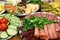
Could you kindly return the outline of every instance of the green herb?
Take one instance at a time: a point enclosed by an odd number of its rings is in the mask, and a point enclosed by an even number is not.
[[[49,20],[44,17],[39,17],[41,18],[32,16],[31,15],[30,19],[28,19],[24,18],[23,21],[23,31],[26,31],[35,27],[35,25],[41,29],[43,29],[45,24],[57,23],[56,22],[56,20]]]
[[[18,9],[19,9],[19,6],[16,6],[16,14],[21,14]]]
[[[9,2],[4,3],[12,6],[13,5]]]
[[[41,0],[28,0],[27,4],[28,3],[37,4],[41,5],[42,4]]]

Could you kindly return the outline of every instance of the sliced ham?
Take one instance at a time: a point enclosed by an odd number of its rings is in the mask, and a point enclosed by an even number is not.
[[[48,29],[47,25],[44,25],[44,30],[46,35],[49,36]]]
[[[41,17],[42,17],[43,14],[38,12],[38,13],[33,14],[30,16]]]
[[[45,29],[40,29],[40,38],[46,40],[48,40],[49,39],[44,30]]]
[[[47,13],[42,15],[48,19],[49,18],[49,14]]]
[[[46,13],[47,14],[43,14],[43,16],[47,18],[49,20],[53,20],[58,18],[54,15]]]
[[[40,28],[36,27],[35,28],[34,36],[38,38],[39,38],[39,29]]]
[[[54,26],[53,24],[49,25],[48,26],[48,30],[50,38],[53,39],[57,38],[57,37]]]
[[[49,25],[48,26],[49,38],[53,38],[52,31],[52,30]]]
[[[55,28],[55,24],[51,24],[50,27],[52,30],[52,32],[53,38],[57,38],[56,29]]]
[[[57,18],[57,22],[59,22],[60,24],[60,18]]]
[[[60,31],[60,27],[59,24],[56,23],[55,26],[56,31]]]

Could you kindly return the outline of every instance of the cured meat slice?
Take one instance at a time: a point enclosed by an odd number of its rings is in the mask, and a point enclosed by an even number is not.
[[[55,26],[56,31],[60,31],[60,27],[59,24],[56,23]]]
[[[49,19],[49,14],[47,13],[42,15],[44,16],[44,17],[48,19]]]
[[[48,40],[48,36],[45,34],[44,29],[40,29],[40,38],[43,39]]]
[[[36,27],[35,28],[34,36],[38,38],[39,38],[39,29],[40,28]]]
[[[51,24],[50,26],[52,30],[52,34],[54,35],[53,38],[57,38],[56,29],[55,28],[55,24]]]
[[[33,14],[30,16],[41,17],[42,17],[43,14],[38,12],[38,13]]]
[[[48,30],[50,38],[53,39],[57,38],[57,36],[54,26],[54,24],[50,24],[52,25],[48,25]]]
[[[47,25],[44,25],[44,30],[46,35],[49,36],[48,29]]]
[[[57,33],[57,37],[60,38],[60,31],[58,32]]]

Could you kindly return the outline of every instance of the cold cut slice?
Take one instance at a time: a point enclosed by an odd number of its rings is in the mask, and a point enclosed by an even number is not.
[[[39,28],[37,27],[35,27],[34,36],[38,38],[39,36]]]

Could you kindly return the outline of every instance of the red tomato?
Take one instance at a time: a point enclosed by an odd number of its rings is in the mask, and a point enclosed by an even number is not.
[[[8,20],[5,18],[1,18],[0,21],[0,23],[4,23],[7,24]]]
[[[5,31],[7,29],[7,25],[5,24],[0,24],[0,31]]]

